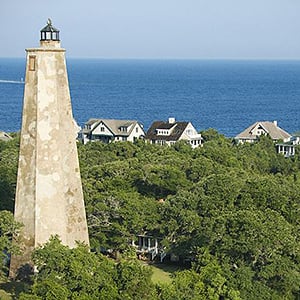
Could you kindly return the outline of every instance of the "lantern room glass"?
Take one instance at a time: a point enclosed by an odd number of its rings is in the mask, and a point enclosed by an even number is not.
[[[41,41],[59,41],[59,30],[52,26],[52,23],[50,19],[48,19],[47,26],[42,29],[41,32]]]

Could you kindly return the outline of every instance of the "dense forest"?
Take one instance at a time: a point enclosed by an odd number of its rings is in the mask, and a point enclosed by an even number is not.
[[[98,142],[78,146],[91,247],[90,253],[84,244],[70,250],[62,245],[57,237],[53,237],[45,247],[36,250],[32,258],[40,272],[27,280],[29,284],[26,290],[20,295],[21,299],[189,299],[300,299],[300,156],[298,150],[294,157],[286,158],[276,152],[274,142],[267,136],[262,136],[256,144],[237,144],[212,129],[201,132],[205,142],[202,148],[193,149],[183,141],[171,146],[156,146],[142,141],[105,144]],[[0,142],[0,250],[2,254],[12,251],[10,242],[11,234],[19,229],[20,224],[15,224],[12,217],[16,179],[18,148],[18,136],[10,142]],[[174,254],[186,263],[186,269],[175,273],[170,284],[152,284],[150,271],[138,261],[131,244],[140,234],[147,234],[158,238],[165,252]],[[108,249],[113,249],[116,259],[109,258],[102,253]],[[2,276],[6,275],[5,260],[2,260]]]

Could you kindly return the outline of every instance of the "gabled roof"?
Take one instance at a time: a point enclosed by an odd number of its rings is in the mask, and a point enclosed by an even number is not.
[[[92,118],[88,120],[85,124],[86,125],[93,125],[93,124],[98,122],[102,119],[98,119]]]
[[[262,122],[257,122],[253,124],[247,128],[242,132],[235,137],[237,139],[245,139],[249,140],[253,139],[253,140],[257,138],[257,136],[254,131],[256,128],[260,126],[265,132],[267,134],[274,140],[278,140],[282,139],[283,140],[288,139],[292,136],[291,135],[279,127],[278,127],[276,122],[264,121],[260,121]]]
[[[177,122],[171,123],[163,121],[157,121],[153,122],[147,133],[145,138],[151,140],[158,140],[173,141],[177,141],[181,136],[189,123],[190,122]],[[165,129],[169,130],[172,129],[169,135],[161,135],[157,134],[157,129]]]
[[[84,124],[86,125],[90,125],[90,126],[94,125],[92,129],[84,129],[83,131],[86,133],[90,133],[92,132],[102,123],[111,131],[114,136],[129,136],[136,124],[137,124],[142,128],[143,128],[141,124],[137,121],[133,120],[126,120],[106,119],[94,119],[94,118],[89,120]],[[126,128],[130,127],[130,130],[126,131],[122,131],[121,129],[122,127],[126,127]]]

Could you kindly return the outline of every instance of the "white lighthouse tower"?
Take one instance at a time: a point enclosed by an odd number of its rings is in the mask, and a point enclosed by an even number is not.
[[[19,160],[15,206],[15,219],[24,225],[17,240],[22,252],[20,256],[12,256],[11,261],[10,274],[13,278],[20,267],[31,263],[31,255],[34,248],[47,242],[51,235],[58,235],[64,245],[71,247],[76,246],[76,240],[89,244],[88,234],[78,158],[76,143],[77,128],[73,119],[65,58],[65,50],[60,47],[59,30],[53,27],[50,18],[46,26],[41,31],[40,48],[26,49],[27,55],[26,74],[23,109]]]

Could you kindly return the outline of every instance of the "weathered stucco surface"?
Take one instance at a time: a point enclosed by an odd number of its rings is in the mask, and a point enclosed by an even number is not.
[[[34,248],[48,241],[50,236],[57,234],[65,245],[75,247],[75,241],[82,241],[88,244],[89,242],[77,152],[76,141],[77,129],[73,120],[65,59],[65,50],[60,48],[59,41],[42,42],[40,48],[32,49],[27,49],[27,55],[26,78],[24,96],[22,125],[15,209],[15,219],[25,224],[19,238],[19,244],[24,252],[21,256],[12,256],[11,267],[11,275],[14,276],[16,269],[26,263],[30,263],[30,256]]]

